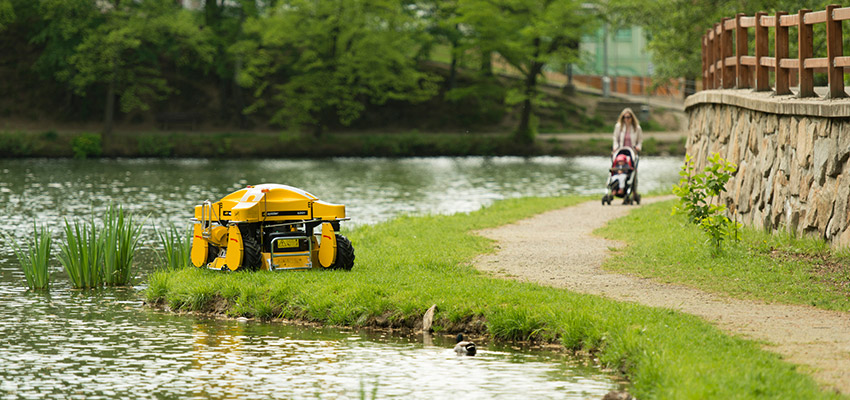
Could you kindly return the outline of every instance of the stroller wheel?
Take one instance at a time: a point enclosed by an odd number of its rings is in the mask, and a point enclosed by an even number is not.
[[[639,194],[635,194],[634,197],[635,203],[639,205],[640,204],[641,196]]]

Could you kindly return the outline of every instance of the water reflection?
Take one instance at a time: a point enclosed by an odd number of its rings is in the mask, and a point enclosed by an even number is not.
[[[363,159],[351,158],[311,160],[199,160],[189,159],[167,160],[0,160],[0,206],[9,220],[9,227],[29,226],[33,218],[59,225],[64,217],[81,217],[102,212],[110,200],[142,215],[150,215],[152,220],[185,223],[192,206],[206,199],[215,200],[248,184],[265,183],[282,183],[304,189],[327,201],[345,204],[354,224],[368,224],[385,220],[401,213],[448,213],[472,211],[499,199],[513,197],[603,193],[609,160],[604,157],[561,158],[557,157],[472,157],[464,158]],[[680,159],[672,157],[646,157],[641,161],[640,188],[642,192],[668,188],[677,181]]]
[[[595,369],[579,368],[555,354],[516,351],[482,344],[476,357],[456,357],[451,340],[440,337],[424,343],[422,339],[248,322],[211,320],[154,312],[142,306],[137,288],[73,291],[57,261],[51,267],[53,287],[49,294],[27,292],[9,245],[0,249],[0,398],[350,398],[371,397],[374,390],[378,398],[600,398],[618,385]],[[0,208],[4,216],[3,233],[20,238],[31,234],[33,221],[48,225],[59,238],[64,218],[89,218],[113,202],[156,223],[186,224],[192,206],[206,199],[216,199],[247,184],[267,182],[282,183],[306,189],[324,200],[346,204],[348,213],[358,225],[378,222],[400,214],[447,213],[475,210],[498,199],[523,196],[603,193],[608,161],[606,157],[558,158],[476,158],[279,160],[0,160]],[[641,191],[668,187],[678,179],[678,158],[645,158],[641,164]],[[156,263],[148,250],[136,259],[144,274]],[[156,246],[148,223],[146,245]]]

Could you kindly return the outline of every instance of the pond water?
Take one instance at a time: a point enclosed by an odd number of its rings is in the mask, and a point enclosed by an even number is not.
[[[234,320],[218,320],[162,313],[143,307],[139,293],[145,274],[155,266],[151,248],[139,255],[139,287],[79,292],[71,289],[58,261],[52,264],[52,288],[49,294],[27,292],[10,246],[0,246],[0,392],[0,398],[532,398],[599,398],[620,385],[600,370],[584,367],[556,353],[516,349],[482,342],[477,357],[456,357],[449,338],[403,337],[329,328],[314,328]],[[475,158],[268,160],[0,160],[0,205],[5,219],[1,231],[13,240],[31,234],[33,221],[48,225],[58,238],[65,219],[85,218],[101,213],[111,201],[148,218],[144,245],[155,246],[151,224],[187,224],[194,205],[204,200],[215,200],[247,184],[281,183],[305,189],[323,200],[345,204],[352,225],[377,223],[401,214],[470,212],[501,198],[574,194],[603,194],[609,159],[601,157],[565,158]],[[646,158],[641,161],[640,186],[642,192],[668,188],[678,180],[679,158]]]

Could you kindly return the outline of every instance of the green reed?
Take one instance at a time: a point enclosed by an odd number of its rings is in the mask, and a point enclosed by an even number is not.
[[[87,224],[82,224],[76,221],[70,223],[66,218],[64,229],[66,236],[65,242],[60,243],[61,251],[59,257],[60,261],[72,282],[74,288],[94,288],[102,285],[103,281],[102,271],[103,253],[103,242],[100,231],[96,227],[93,220]]]
[[[34,290],[49,290],[49,262],[52,242],[51,231],[46,227],[39,227],[33,222],[33,235],[27,242],[26,248],[22,248],[16,241],[9,237],[6,237],[6,241],[11,244],[20,265],[25,275],[26,283],[29,289]]]
[[[158,228],[156,232],[163,249],[162,253],[157,252],[160,262],[160,264],[170,269],[182,268],[190,265],[191,239],[191,227],[188,231],[182,232],[172,224],[161,232]]]
[[[125,215],[123,208],[110,205],[105,213],[104,224],[99,239],[102,243],[103,253],[103,266],[102,275],[104,284],[114,286],[123,286],[129,284],[132,276],[132,264],[139,242],[142,225],[135,222],[130,214]]]

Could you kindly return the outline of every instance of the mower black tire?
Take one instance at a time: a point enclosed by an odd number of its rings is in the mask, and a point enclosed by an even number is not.
[[[353,246],[349,239],[339,234],[335,234],[337,245],[337,252],[335,262],[329,267],[332,269],[351,270],[354,265],[355,255]]]
[[[204,262],[204,266],[205,265],[214,261],[218,256],[220,252],[220,248],[210,243],[211,244],[208,244],[207,254],[207,258]]]
[[[243,270],[256,271],[260,269],[262,260],[261,255],[261,247],[257,235],[256,229],[252,229],[252,227],[244,227],[240,226],[240,232],[242,236],[243,246],[243,257],[242,264],[237,270]]]

